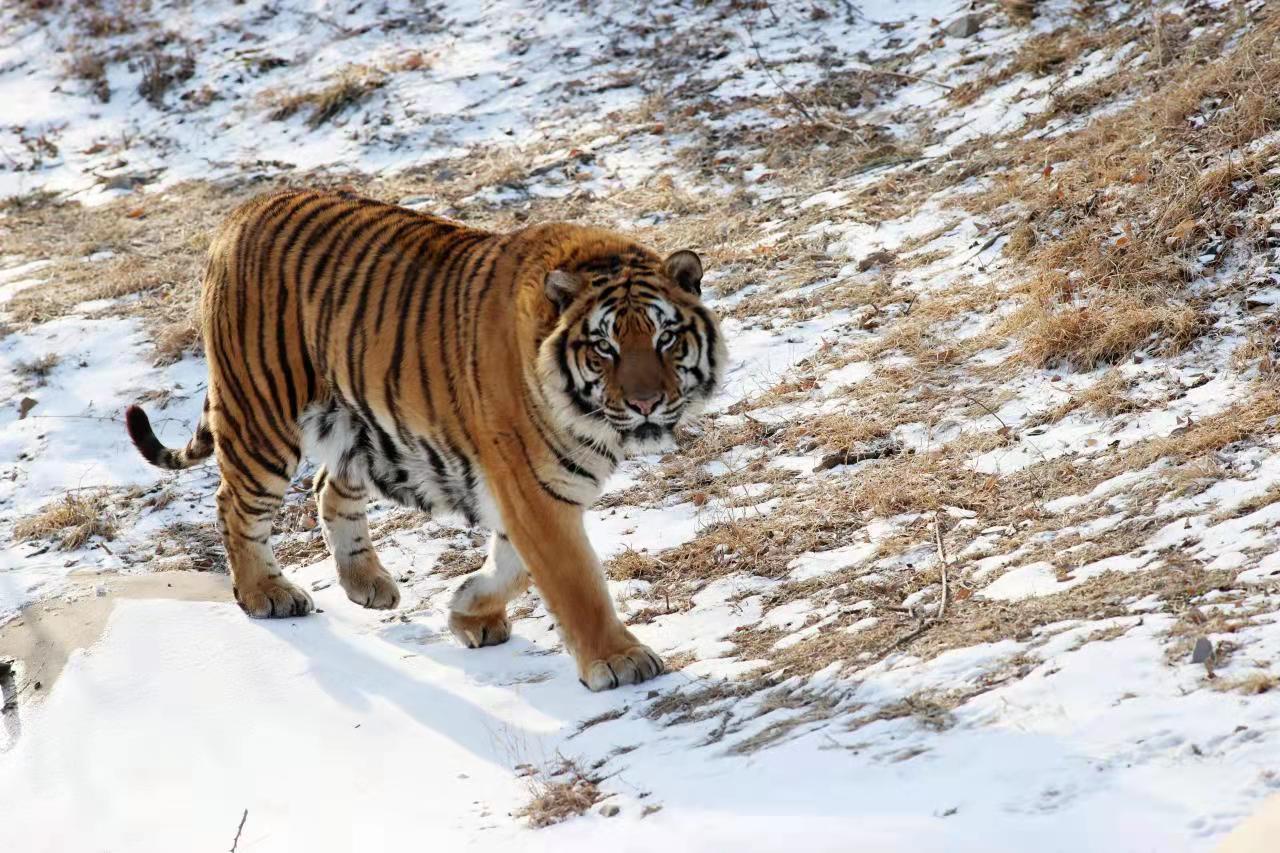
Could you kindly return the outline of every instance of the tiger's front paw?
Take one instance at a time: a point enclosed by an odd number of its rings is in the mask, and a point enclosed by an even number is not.
[[[315,608],[308,593],[278,575],[265,577],[255,584],[234,585],[233,591],[236,601],[247,614],[255,618],[281,618],[307,615]]]
[[[485,615],[469,615],[453,611],[449,617],[449,628],[458,640],[468,648],[477,648],[505,643],[509,638],[511,632],[510,623],[504,611]]]
[[[662,659],[648,647],[642,644],[635,644],[617,653],[587,662],[585,666],[580,666],[582,683],[594,692],[617,688],[622,685],[637,684],[656,677],[666,671]]]

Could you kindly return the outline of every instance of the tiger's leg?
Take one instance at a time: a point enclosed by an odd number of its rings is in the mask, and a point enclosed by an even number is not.
[[[315,489],[324,538],[336,562],[340,583],[351,601],[371,609],[391,609],[399,605],[400,595],[395,581],[381,564],[373,548],[369,532],[366,513],[367,495],[364,486],[342,480],[322,467],[315,478]]]
[[[593,692],[643,682],[664,672],[662,658],[633,635],[618,617],[613,605],[602,569],[586,535],[582,507],[554,497],[532,471],[507,461],[506,476],[488,478],[501,514],[504,529],[556,622],[567,650],[575,657],[581,682]],[[520,459],[518,445],[506,458]]]
[[[501,644],[510,638],[510,625],[506,611],[508,602],[523,593],[530,585],[530,578],[522,560],[505,534],[495,532],[491,539],[489,554],[481,570],[470,576],[456,591],[451,601],[449,623],[450,629],[461,643],[470,648]]]
[[[272,521],[281,504],[297,459],[286,449],[275,449],[275,453],[284,455],[286,465],[268,460],[269,468],[258,461],[266,457],[261,451],[248,448],[218,419],[214,419],[214,430],[223,480],[216,495],[219,524],[231,569],[235,598],[245,613],[257,618],[301,616],[308,613],[315,607],[307,593],[284,578],[270,547]]]

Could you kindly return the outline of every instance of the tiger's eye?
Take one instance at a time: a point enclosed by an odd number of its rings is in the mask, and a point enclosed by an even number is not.
[[[676,340],[676,334],[670,331],[664,331],[657,340],[659,350],[664,350],[673,345]]]
[[[612,350],[608,343],[602,340],[594,342],[593,353],[605,359],[612,359]]]

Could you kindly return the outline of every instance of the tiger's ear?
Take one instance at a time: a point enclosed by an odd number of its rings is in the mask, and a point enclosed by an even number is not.
[[[573,300],[583,287],[583,280],[577,275],[561,270],[554,270],[548,273],[544,285],[544,293],[558,311],[563,311]]]
[[[700,258],[695,252],[688,250],[681,250],[675,252],[666,258],[664,265],[665,271],[682,289],[695,295],[701,295],[701,282],[703,274],[703,268]]]

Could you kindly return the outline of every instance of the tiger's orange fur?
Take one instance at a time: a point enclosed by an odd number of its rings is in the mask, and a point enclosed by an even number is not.
[[[423,510],[453,511],[494,531],[487,565],[458,589],[451,605],[451,629],[469,647],[503,642],[510,635],[506,604],[533,580],[555,618],[584,683],[593,690],[642,681],[662,672],[662,662],[618,620],[584,528],[582,515],[626,452],[656,447],[714,392],[727,358],[715,318],[700,302],[701,261],[690,251],[663,259],[648,249],[606,230],[556,223],[499,235],[375,201],[331,193],[290,191],[257,198],[232,213],[211,245],[203,293],[203,335],[210,368],[208,399],[194,438],[182,452],[163,448],[137,406],[127,412],[128,431],[144,456],[161,467],[182,468],[216,453],[223,477],[216,504],[238,602],[252,616],[297,616],[313,609],[309,595],[283,577],[270,549],[271,523],[302,454],[324,463],[316,478],[319,512],[343,587],[354,602],[377,608],[396,607],[400,593],[372,549],[364,510],[369,490]]]

